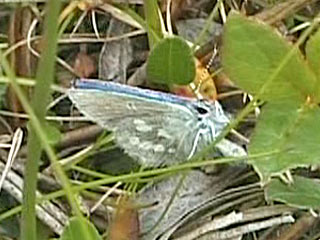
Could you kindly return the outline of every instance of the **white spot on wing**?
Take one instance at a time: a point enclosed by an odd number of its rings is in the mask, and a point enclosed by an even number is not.
[[[130,144],[133,145],[137,145],[141,142],[140,141],[138,137],[130,137],[129,140]]]
[[[135,125],[146,125],[146,122],[140,119],[134,119],[133,122]]]
[[[164,152],[165,149],[163,145],[159,144],[158,144],[154,146],[154,151],[157,152]]]
[[[169,134],[163,129],[159,129],[158,132],[157,136],[160,137],[162,137],[168,139],[172,139],[172,136]]]
[[[151,141],[144,141],[146,142],[142,142],[139,146],[139,148],[143,149],[144,150],[149,150],[153,148],[153,145]]]
[[[148,132],[152,130],[152,127],[147,125],[138,125],[136,128],[137,131],[144,132]]]
[[[168,153],[175,153],[175,149],[173,148],[169,148],[168,151]]]
[[[152,131],[153,128],[150,126],[146,124],[146,122],[140,119],[134,119],[133,122],[136,126],[136,130],[140,132],[147,132]]]

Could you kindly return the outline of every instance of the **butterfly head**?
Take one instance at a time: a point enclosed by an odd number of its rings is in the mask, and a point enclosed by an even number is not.
[[[214,133],[213,139],[214,138],[215,138],[228,123],[229,119],[225,114],[221,106],[217,101],[213,102],[210,102],[202,100],[200,101],[195,102],[193,108],[197,115],[199,129],[203,129],[203,131],[207,130]]]
[[[203,118],[211,118],[221,123],[228,123],[229,121],[229,119],[225,114],[221,106],[217,101],[211,102],[209,102],[205,100],[202,100],[195,102],[193,107],[198,115],[199,116],[199,120]]]

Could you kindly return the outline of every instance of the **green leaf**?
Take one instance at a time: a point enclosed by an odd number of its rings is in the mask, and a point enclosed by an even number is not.
[[[306,56],[310,66],[319,80],[320,80],[320,29],[318,29],[318,30],[310,39],[307,43],[306,48]]]
[[[266,190],[266,196],[268,200],[280,201],[294,207],[302,208],[307,209],[313,208],[314,209],[319,209],[320,205],[320,182],[315,180],[297,176],[295,176],[293,184],[288,185],[282,182],[278,179],[274,179],[267,185]]]
[[[315,89],[317,79],[304,60],[299,50],[291,51],[293,47],[277,34],[271,27],[236,14],[231,14],[225,25],[222,54],[222,62],[224,69],[232,81],[251,94],[255,94],[259,93],[260,98],[266,100],[277,100],[286,98],[301,99],[306,99],[306,97],[311,95],[319,98]]]
[[[311,164],[315,164],[320,163],[320,127],[319,123],[320,115],[320,109],[317,105],[303,104],[293,101],[270,103],[263,107],[256,127],[250,142],[249,149],[249,154],[270,153],[274,153],[263,157],[250,160],[263,182],[268,180],[270,176],[283,172],[288,169],[294,168],[300,166],[307,166]]]
[[[62,135],[58,127],[55,125],[51,123],[45,122],[42,127],[43,127],[43,130],[46,134],[48,143],[51,145],[53,145],[57,143],[61,140],[62,136]],[[31,127],[31,123],[29,122],[28,121],[27,126],[28,131],[30,131]]]
[[[101,237],[96,229],[93,224],[86,219],[84,218],[72,217],[74,218],[70,218],[69,224],[66,226],[60,238],[60,240],[102,240],[102,237]],[[86,236],[85,236],[78,230],[82,228],[84,228],[87,230],[88,234],[86,234]],[[89,235],[90,239],[85,238]]]
[[[195,63],[193,55],[191,50],[189,46],[182,38],[176,37],[170,37],[163,40],[157,44],[150,54],[147,65],[147,73],[148,79],[156,83],[167,84],[178,84],[185,85],[189,83],[194,80],[195,74]]]
[[[53,145],[57,143],[61,140],[62,136],[62,135],[58,127],[51,123],[45,123],[44,128],[44,129],[46,133],[49,141],[49,143]]]

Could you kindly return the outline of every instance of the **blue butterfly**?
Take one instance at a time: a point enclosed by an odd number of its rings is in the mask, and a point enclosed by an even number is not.
[[[220,104],[216,101],[212,103],[182,97],[170,94],[123,85],[117,83],[85,79],[80,79],[75,81],[74,87],[68,90],[68,96],[80,111],[90,120],[97,123],[104,128],[114,132],[116,144],[125,150],[128,155],[135,159],[141,164],[145,166],[156,167],[162,165],[170,165],[185,161],[189,159],[196,153],[200,151],[214,141],[217,136],[228,123],[229,119],[224,113]],[[224,156],[236,156],[245,154],[245,151],[239,146],[225,139],[218,143],[216,146]]]

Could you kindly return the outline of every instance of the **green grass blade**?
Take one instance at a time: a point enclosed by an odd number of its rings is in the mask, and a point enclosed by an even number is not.
[[[61,182],[72,209],[74,214],[78,217],[82,217],[78,203],[76,200],[69,181],[58,162],[55,154],[49,143],[46,133],[43,129],[43,125],[39,120],[34,110],[30,105],[26,97],[19,86],[14,74],[10,68],[8,63],[4,56],[0,50],[0,61],[4,70],[24,109],[28,114],[30,118],[31,131],[33,131],[34,139],[37,137],[41,140],[31,140],[35,143],[42,143],[36,147],[42,146],[46,151],[55,171]],[[49,53],[44,54],[43,57],[46,56],[47,60],[42,59],[39,65],[39,70],[37,74],[38,79],[40,79],[37,83],[43,84],[35,91],[43,97],[35,97],[33,102],[37,101],[38,98],[44,103],[34,103],[34,106],[44,107],[43,111],[42,120],[44,116],[47,99],[41,99],[47,96],[49,97],[50,91],[49,89],[50,83],[46,82],[47,77],[51,78],[51,83],[53,80],[53,76],[55,57],[55,53],[57,37],[53,38],[50,36],[57,36],[57,19],[59,12],[59,1],[52,0],[47,2],[49,11],[45,26],[48,31],[46,36],[49,41],[46,46],[45,51],[50,47]],[[35,185],[33,182],[36,178],[38,161],[35,162],[28,154],[28,158],[31,159],[27,164],[33,164],[36,162],[36,166],[27,166],[26,169],[28,175],[25,180],[25,187],[24,191],[28,193],[23,196],[26,200],[24,202],[23,209],[22,236],[23,240],[36,240],[35,211]],[[90,239],[89,234],[83,225],[79,230],[85,236],[89,236],[85,239]],[[37,109],[37,114],[41,115],[42,113],[40,109]],[[52,32],[51,30],[56,30],[56,32]],[[29,191],[31,192],[29,196]]]
[[[46,110],[46,106],[48,102],[50,94],[50,89],[49,87],[53,82],[55,59],[57,49],[58,29],[58,25],[57,21],[59,14],[61,2],[59,1],[48,1],[47,6],[48,14],[45,20],[45,29],[43,45],[44,50],[39,62],[36,78],[37,81],[32,102],[32,107],[36,116],[43,127]],[[28,150],[27,163],[26,162],[23,196],[22,220],[21,231],[21,240],[36,240],[36,215],[35,210],[36,200],[37,178],[38,167],[42,149],[40,146],[42,146],[41,141],[37,136],[36,131],[32,125],[29,125],[30,127],[27,146]]]
[[[145,16],[147,24],[148,39],[150,47],[151,50],[157,42],[164,37],[162,32],[160,18],[158,5],[157,0],[145,0],[144,3],[144,8]],[[153,35],[156,34],[156,36]]]

